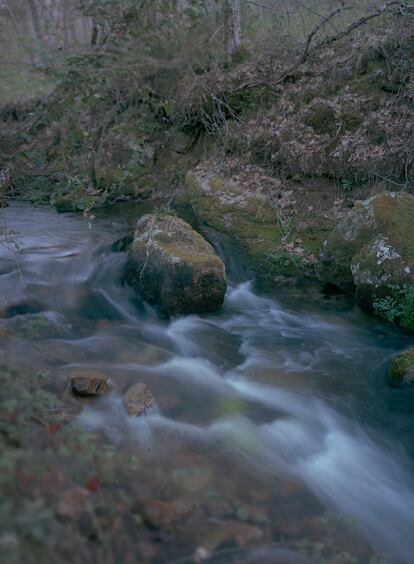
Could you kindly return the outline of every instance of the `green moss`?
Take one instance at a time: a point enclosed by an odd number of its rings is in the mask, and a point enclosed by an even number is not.
[[[321,270],[322,280],[326,283],[332,284],[340,288],[344,291],[353,292],[355,288],[351,268],[351,262],[359,247],[358,241],[352,238],[344,239],[341,228],[333,230],[328,239],[328,245],[323,250],[321,258]]]
[[[390,385],[398,387],[404,384],[414,382],[414,348],[411,348],[401,353],[391,361],[388,372],[387,380]]]
[[[214,176],[209,180],[209,184],[211,188],[214,192],[218,192],[223,188],[225,183],[224,182],[220,177],[216,176]]]
[[[222,204],[213,198],[204,197],[199,199],[193,206],[198,216],[207,224],[222,232],[226,233],[236,240],[244,249],[260,271],[269,271],[272,265],[268,261],[268,256],[281,246],[282,235],[278,228],[275,216],[271,209],[265,211],[251,201],[246,209],[235,206],[224,209]]]
[[[104,201],[105,196],[98,194],[91,194],[87,193],[86,188],[76,188],[65,194],[56,194],[52,196],[51,201],[52,204],[59,213],[87,211]]]
[[[214,252],[211,246],[200,234],[195,231],[183,220],[175,216],[168,210],[168,214],[162,211],[157,214],[153,214],[157,219],[157,228],[159,231],[155,233],[154,238],[166,254],[171,257],[177,257],[182,261],[195,267],[199,264],[204,267],[222,268],[222,261]]]
[[[196,216],[204,223],[213,228],[230,236],[241,248],[247,256],[258,276],[264,277],[277,274],[292,276],[298,276],[298,265],[301,261],[300,257],[292,255],[282,249],[282,243],[288,227],[271,204],[265,200],[253,196],[241,198],[242,203],[231,201],[241,196],[236,187],[229,186],[224,190],[225,182],[217,177],[213,177],[213,184],[212,188],[221,189],[221,195],[205,194],[194,175],[190,172],[187,176],[187,193]],[[223,196],[227,192],[230,196],[228,202]]]
[[[334,226],[333,220],[323,217],[309,227],[299,228],[304,218],[300,209],[296,209],[293,217],[286,216],[266,199],[260,196],[243,192],[243,186],[234,185],[214,175],[213,182],[198,179],[195,172],[188,172],[186,179],[187,192],[181,199],[190,203],[197,218],[203,223],[231,237],[241,249],[249,260],[252,268],[258,277],[265,279],[278,275],[292,277],[314,275],[314,257],[320,255],[324,242]],[[286,244],[296,239],[300,239],[292,253]],[[298,251],[297,247],[301,247],[303,252]]]
[[[321,218],[316,225],[311,225],[307,227],[299,232],[300,237],[303,242],[303,246],[305,250],[318,257],[321,252],[325,241],[334,228],[334,222],[325,218]]]
[[[218,256],[211,254],[210,255],[211,251],[209,249],[205,249],[210,252],[206,253],[200,252],[198,254],[194,253],[194,248],[191,252],[191,249],[186,250],[179,243],[175,244],[169,244],[166,248],[171,256],[177,257],[182,261],[195,267],[199,266],[203,268],[213,268],[222,269],[222,261]]]
[[[53,201],[53,204],[57,211],[60,213],[72,212],[76,210],[76,204],[71,194],[56,197]]]
[[[393,247],[400,250],[404,255],[408,255],[414,262],[414,196],[409,194],[400,192],[395,194],[385,193],[373,201],[373,206],[376,218],[380,228],[387,233],[390,243]]]

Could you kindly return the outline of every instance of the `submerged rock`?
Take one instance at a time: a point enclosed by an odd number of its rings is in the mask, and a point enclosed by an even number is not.
[[[125,269],[124,278],[129,285],[139,292],[152,304],[158,305],[167,315],[207,312],[215,311],[220,308],[223,302],[226,289],[226,280],[224,264],[207,242],[184,221],[171,215],[161,215],[149,214],[142,217],[138,222]]]
[[[155,406],[155,399],[149,387],[144,383],[137,383],[126,391],[123,398],[125,406],[129,415],[140,416]]]
[[[162,500],[146,497],[137,500],[134,504],[132,508],[133,513],[138,513],[146,525],[151,528],[170,527],[176,518],[176,509],[170,504]]]
[[[348,292],[355,292],[356,300],[363,308],[375,311],[390,321],[394,321],[407,328],[414,329],[414,197],[408,193],[397,192],[393,193],[382,193],[363,202],[359,201],[329,236],[321,256],[321,272],[324,282],[334,285]]]
[[[117,240],[112,244],[111,248],[113,252],[126,252],[132,244],[134,239],[134,233],[132,232],[121,238]]]
[[[71,392],[75,395],[83,397],[94,397],[101,396],[111,391],[112,387],[109,381],[105,376],[98,374],[74,374],[70,380]]]
[[[389,367],[387,379],[389,384],[396,387],[399,387],[405,384],[414,384],[414,348],[411,348],[401,353],[392,360]]]

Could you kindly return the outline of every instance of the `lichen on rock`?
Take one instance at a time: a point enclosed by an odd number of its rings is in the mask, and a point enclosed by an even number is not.
[[[226,289],[226,280],[224,264],[208,243],[183,220],[171,215],[149,214],[142,217],[138,222],[124,272],[124,280],[152,304],[156,305],[169,316],[177,314],[207,312],[214,311],[220,308],[223,302]]]
[[[414,287],[414,196],[401,192],[384,192],[363,202],[357,202],[354,207],[329,236],[325,244],[321,257],[321,277],[326,283],[333,284],[346,291],[355,292],[357,302],[365,309],[372,310],[377,300],[392,297],[392,289],[397,285],[409,289]]]

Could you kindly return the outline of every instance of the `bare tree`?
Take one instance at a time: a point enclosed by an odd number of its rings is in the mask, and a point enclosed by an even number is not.
[[[224,4],[223,8],[224,14],[225,49],[227,55],[231,60],[241,46],[242,41],[241,36],[241,17],[240,0],[223,0]]]
[[[40,17],[37,4],[35,0],[27,0],[27,4],[29,9],[29,14],[35,40],[36,44],[36,50],[41,62],[43,67],[47,67],[49,60],[48,55],[45,44],[45,39],[43,33]]]

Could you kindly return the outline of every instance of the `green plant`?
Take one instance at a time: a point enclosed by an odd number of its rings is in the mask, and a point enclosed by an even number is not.
[[[267,262],[269,266],[269,272],[275,272],[290,273],[294,275],[300,275],[302,271],[302,266],[303,260],[301,256],[295,254],[282,249],[279,249],[267,255]]]
[[[414,330],[414,287],[403,284],[388,285],[388,295],[384,297],[376,299],[373,304],[374,312],[390,322],[396,322],[402,327],[407,329]]]
[[[162,218],[166,216],[175,216],[177,215],[175,210],[171,208],[169,204],[165,205],[156,206],[151,212],[159,218]]]
[[[340,182],[340,186],[342,190],[346,192],[350,192],[352,191],[354,186],[354,182],[349,178],[348,178],[344,177],[346,178],[341,178]]]

